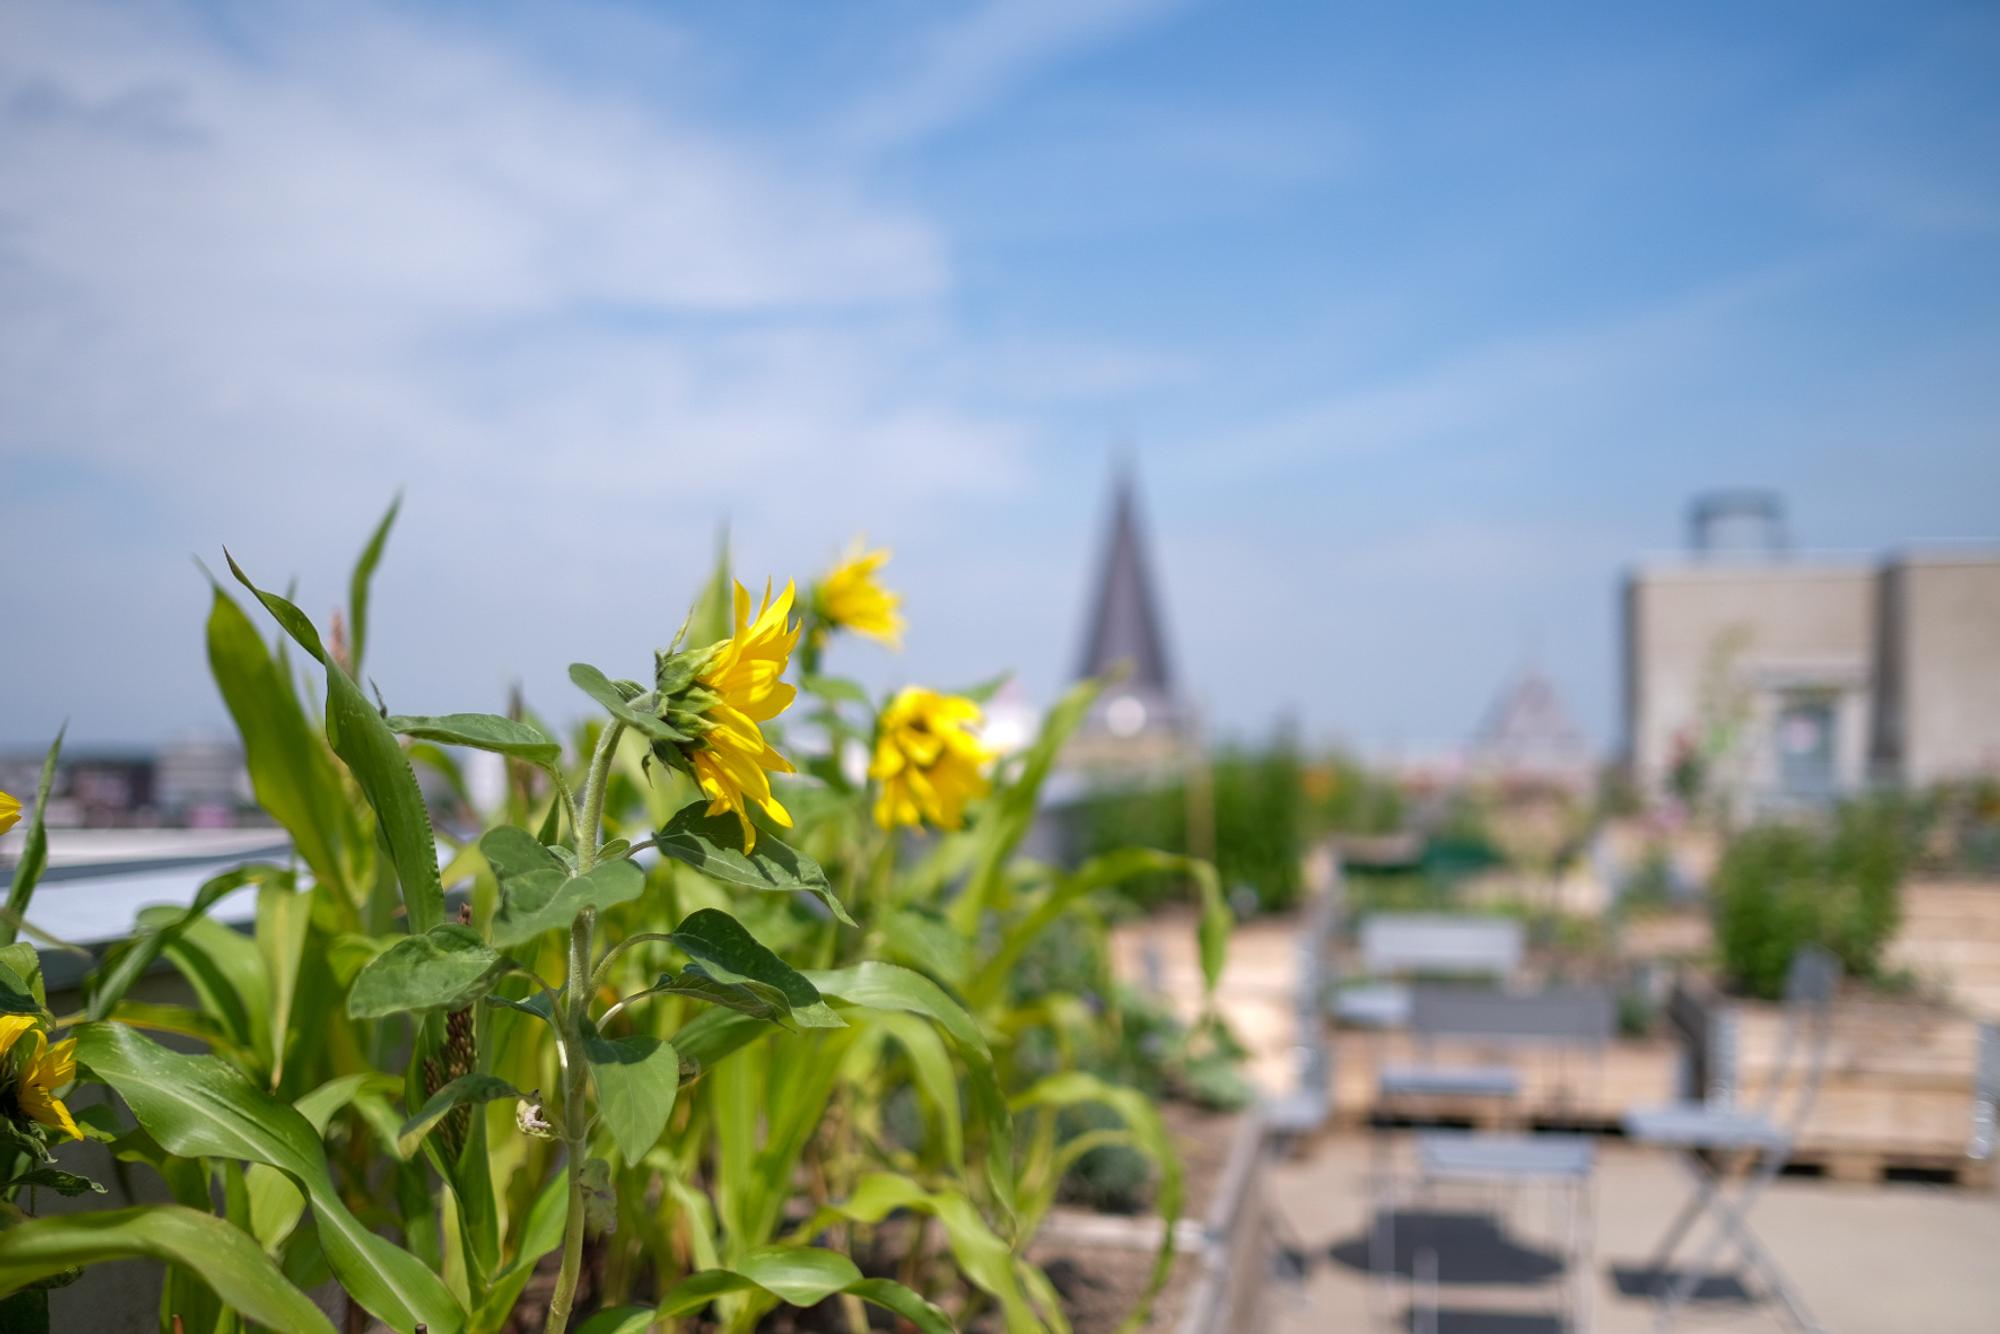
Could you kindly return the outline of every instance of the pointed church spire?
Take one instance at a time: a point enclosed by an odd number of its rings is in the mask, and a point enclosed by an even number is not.
[[[1077,676],[1100,676],[1126,663],[1125,691],[1155,698],[1163,704],[1173,700],[1173,681],[1138,512],[1134,471],[1128,457],[1120,456],[1114,477],[1110,533],[1099,568],[1092,610]]]

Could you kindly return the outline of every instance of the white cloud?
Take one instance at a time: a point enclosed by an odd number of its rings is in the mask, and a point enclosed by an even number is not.
[[[33,630],[64,663],[12,688],[0,735],[32,735],[72,711],[84,736],[149,735],[201,711],[200,580],[179,556],[227,542],[270,584],[299,574],[306,606],[324,615],[364,529],[398,485],[410,497],[382,591],[382,680],[446,708],[455,689],[498,690],[493,661],[556,693],[566,656],[635,657],[670,632],[724,515],[734,522],[749,573],[808,569],[854,526],[895,538],[898,521],[949,500],[1006,494],[1022,485],[1023,426],[968,409],[912,371],[967,359],[937,312],[952,283],[946,243],[931,220],[874,194],[857,175],[565,82],[494,39],[370,9],[319,22],[299,11],[249,10],[226,38],[193,12],[73,6],[7,10],[0,32],[0,435],[12,482],[0,495],[0,562],[13,572],[65,551],[61,572],[0,586],[0,617]],[[134,642],[157,646],[142,687],[126,680]],[[911,572],[913,593],[951,571],[922,561]]]
[[[967,16],[932,27],[900,54],[900,66],[880,91],[864,100],[841,121],[839,138],[853,146],[869,150],[898,146],[945,129],[990,102],[1034,70],[1166,13],[1178,0],[986,0]]]

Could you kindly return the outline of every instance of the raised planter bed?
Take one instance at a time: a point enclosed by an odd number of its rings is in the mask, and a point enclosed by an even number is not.
[[[1982,1185],[1991,1181],[1995,1141],[1993,1098],[2000,1085],[2000,1034],[1993,1025],[1951,1006],[1925,1001],[1845,996],[1834,1003],[1821,1087],[1797,1142],[1794,1165],[1819,1168],[1837,1179],[1873,1181],[1900,1170],[1945,1174],[1964,1184]],[[1724,997],[1702,981],[1684,977],[1676,982],[1668,1013],[1687,1041],[1693,1087],[1701,1096],[1755,1107],[1770,1093],[1785,1017],[1782,1005]],[[1803,1076],[1803,1062],[1795,1058],[1793,1080]]]
[[[1144,1329],[1151,1334],[1219,1334],[1257,1327],[1276,1244],[1265,1202],[1265,1126],[1260,1113],[1211,1114],[1178,1104],[1161,1109],[1181,1151],[1187,1176],[1187,1204],[1175,1233],[1176,1263]],[[1160,1240],[1160,1221],[1152,1217],[1112,1215],[1060,1208],[1050,1213],[1029,1254],[1046,1268],[1064,1297],[1065,1311],[1076,1334],[1108,1334],[1119,1327],[1145,1287]]]

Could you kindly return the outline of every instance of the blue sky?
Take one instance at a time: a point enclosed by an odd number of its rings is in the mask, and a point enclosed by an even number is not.
[[[903,656],[849,645],[836,666],[874,683],[973,681],[1009,665],[1045,700],[1075,656],[1114,440],[1134,448],[1186,689],[1219,731],[1257,735],[1288,714],[1313,737],[1419,749],[1464,737],[1505,677],[1533,655],[1600,742],[1616,737],[1615,582],[1636,556],[1677,544],[1686,497],[1717,484],[1782,487],[1802,545],[1852,550],[2000,536],[2000,20],[1989,5],[1341,6],[1054,0],[1048,3],[341,7],[5,5],[0,28],[0,743],[36,744],[66,715],[86,742],[147,742],[224,726],[201,656],[205,585],[187,557],[232,551],[323,618],[372,519],[400,487],[406,514],[379,579],[372,673],[399,711],[493,708],[513,677],[552,715],[581,708],[562,673],[573,658],[632,673],[672,631],[723,520],[745,573],[810,574],[860,530],[893,547],[914,628]]]

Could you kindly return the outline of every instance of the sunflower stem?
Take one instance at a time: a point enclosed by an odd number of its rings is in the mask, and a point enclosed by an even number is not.
[[[602,816],[609,770],[625,728],[623,721],[611,720],[601,736],[586,777],[581,817],[576,829],[579,872],[588,872],[595,864],[600,845]]]
[[[583,1038],[592,987],[592,961],[595,911],[585,908],[572,923],[562,1023],[558,1039],[564,1054],[564,1091],[562,1108],[569,1196],[561,1265],[545,1323],[545,1334],[564,1334],[569,1322],[581,1266],[586,1217],[584,1178],[587,1161],[589,1126],[586,1103],[589,1074]],[[583,793],[582,816],[575,829],[579,872],[588,872],[595,864],[600,845],[602,816],[609,771],[625,726],[615,719],[606,726],[590,764]]]
[[[583,1049],[583,1029],[590,992],[589,971],[595,912],[586,908],[571,925],[570,958],[560,1042],[564,1049],[564,1093],[562,1110],[569,1198],[561,1265],[545,1323],[545,1334],[564,1334],[569,1321],[581,1265],[586,1216],[584,1181],[589,1129],[585,1103],[588,1075],[587,1058]]]

